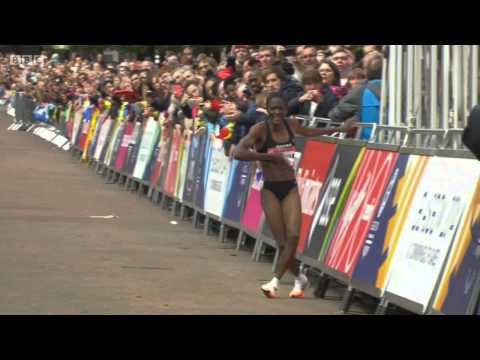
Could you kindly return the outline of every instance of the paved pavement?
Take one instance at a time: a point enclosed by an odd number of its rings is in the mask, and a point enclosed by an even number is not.
[[[0,171],[2,178],[0,197],[0,314],[280,314],[336,314],[339,304],[339,299],[320,300],[313,297],[313,289],[309,289],[304,300],[292,300],[287,296],[293,282],[291,277],[285,277],[281,289],[281,298],[273,301],[263,297],[259,290],[260,285],[271,278],[271,262],[253,263],[249,251],[236,252],[232,243],[223,244],[211,237],[204,237],[201,230],[194,230],[192,224],[175,218],[179,225],[171,225],[172,215],[156,206],[146,199],[130,193],[117,185],[109,185],[89,168],[65,152],[31,134],[6,130],[10,122],[1,114],[0,119]],[[89,216],[117,214],[118,219],[90,219]]]

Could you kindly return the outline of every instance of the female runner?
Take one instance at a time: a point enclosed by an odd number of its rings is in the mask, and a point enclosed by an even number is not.
[[[297,119],[287,119],[287,105],[281,94],[275,93],[268,96],[267,103],[268,118],[263,122],[253,126],[247,136],[242,139],[234,151],[233,155],[235,159],[243,161],[259,161],[263,173],[264,181],[262,193],[262,204],[265,215],[279,249],[279,259],[273,279],[268,283],[260,287],[267,298],[276,299],[280,280],[288,269],[295,277],[295,285],[289,296],[293,298],[302,298],[308,283],[307,277],[300,273],[299,267],[296,263],[295,256],[298,243],[301,221],[301,202],[296,181],[294,156],[295,152],[295,135],[310,137],[330,134],[338,132],[347,132],[353,127],[354,119],[347,120],[341,127],[331,128],[308,128],[301,126]],[[250,149],[255,148],[256,152]]]

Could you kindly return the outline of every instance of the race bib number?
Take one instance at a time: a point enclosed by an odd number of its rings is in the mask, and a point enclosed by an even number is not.
[[[278,147],[267,150],[269,154],[274,154],[281,153],[287,161],[290,166],[294,169],[296,168],[295,153],[295,147],[290,145],[287,147]]]

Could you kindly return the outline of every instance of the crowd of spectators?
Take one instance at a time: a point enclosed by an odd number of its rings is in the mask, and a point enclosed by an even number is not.
[[[110,105],[110,114],[113,118],[123,102],[128,102],[136,114],[134,119],[141,120],[162,113],[169,123],[185,126],[187,119],[191,119],[196,129],[204,129],[210,133],[222,133],[227,145],[225,152],[229,153],[254,124],[264,120],[267,115],[265,102],[268,95],[273,92],[280,93],[288,103],[289,115],[300,115],[330,118],[334,121],[342,122],[358,114],[361,94],[368,82],[381,79],[383,58],[382,47],[377,45],[365,45],[353,53],[351,45],[333,45],[318,47],[311,45],[286,46],[278,45],[233,45],[224,58],[216,59],[204,53],[195,54],[195,47],[185,46],[180,53],[167,52],[160,61],[145,60],[123,61],[118,63],[106,62],[101,53],[94,59],[88,59],[77,56],[62,60],[58,54],[48,56],[45,52],[33,62],[26,64],[13,64],[9,55],[0,55],[0,98],[6,92],[19,91],[39,104],[52,104],[55,109],[64,109],[70,105],[80,106],[85,101],[101,108],[107,101]]]

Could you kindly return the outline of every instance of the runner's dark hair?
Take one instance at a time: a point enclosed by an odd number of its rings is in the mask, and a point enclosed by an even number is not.
[[[274,100],[274,99],[278,99],[281,100],[284,106],[287,107],[287,102],[285,98],[281,93],[277,92],[276,92],[268,95],[266,103],[268,109],[270,105],[270,102]]]

